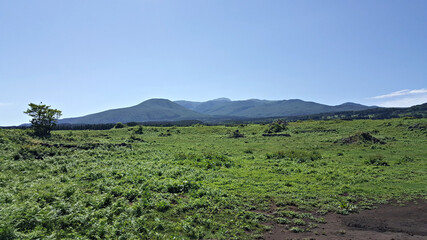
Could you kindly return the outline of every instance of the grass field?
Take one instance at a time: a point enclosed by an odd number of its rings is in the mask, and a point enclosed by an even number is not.
[[[55,131],[49,139],[32,138],[25,130],[0,130],[0,239],[194,239],[256,239],[270,229],[268,222],[275,222],[294,232],[308,231],[324,221],[323,215],[329,212],[349,214],[392,199],[403,200],[427,197],[427,120],[421,119],[304,121],[291,123],[283,133],[291,136],[262,136],[268,125],[205,126],[199,125],[188,127],[131,127],[99,131]],[[231,138],[237,129],[245,137]],[[265,214],[273,208],[275,214]]]

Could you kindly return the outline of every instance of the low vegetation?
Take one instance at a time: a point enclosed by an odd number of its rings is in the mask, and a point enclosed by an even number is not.
[[[0,239],[236,239],[257,239],[271,229],[271,223],[278,224],[293,232],[305,232],[324,222],[324,213],[350,214],[393,199],[399,201],[415,198],[426,198],[427,166],[427,136],[425,119],[401,119],[384,120],[355,120],[305,121],[286,123],[279,132],[287,136],[263,137],[267,130],[277,134],[274,125],[260,125],[206,126],[198,124],[186,127],[168,127],[125,125],[107,130],[72,130],[51,131],[51,138],[41,138],[28,134],[30,130],[0,130]]]

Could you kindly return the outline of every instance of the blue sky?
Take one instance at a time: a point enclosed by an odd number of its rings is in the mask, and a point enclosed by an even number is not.
[[[42,102],[63,111],[63,117],[80,116],[108,109],[134,105],[151,98],[202,101],[223,97],[239,100],[254,98],[274,100],[296,98],[332,105],[350,101],[369,105],[392,106],[407,106],[427,102],[427,0],[346,1],[224,0],[150,0],[124,1],[102,0],[48,1],[0,0],[0,126],[22,124],[30,119],[22,113],[30,102]]]

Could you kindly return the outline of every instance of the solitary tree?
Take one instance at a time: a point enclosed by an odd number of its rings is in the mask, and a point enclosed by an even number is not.
[[[35,135],[41,137],[45,137],[50,136],[50,133],[53,127],[55,126],[58,119],[63,113],[59,110],[55,109],[51,109],[50,106],[45,105],[41,103],[38,105],[30,102],[29,107],[24,113],[32,117],[31,121],[32,127]]]

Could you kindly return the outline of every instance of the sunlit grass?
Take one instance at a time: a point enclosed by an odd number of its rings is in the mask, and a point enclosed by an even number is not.
[[[426,197],[427,167],[427,134],[425,130],[410,128],[417,124],[425,124],[425,119],[394,119],[390,120],[324,121],[306,121],[290,123],[284,132],[292,136],[263,137],[268,125],[205,126],[199,125],[191,127],[131,127],[101,131],[54,131],[51,139],[33,139],[24,130],[0,130],[0,239],[17,238],[68,238],[73,239],[122,238],[163,239],[168,238],[251,239],[261,235],[268,227],[263,223],[274,222],[285,225],[293,232],[309,231],[314,224],[323,222],[322,215],[328,212],[348,214],[387,200]],[[338,141],[358,133],[367,133],[387,144],[360,141],[348,144]],[[232,137],[236,131],[244,137]]]

